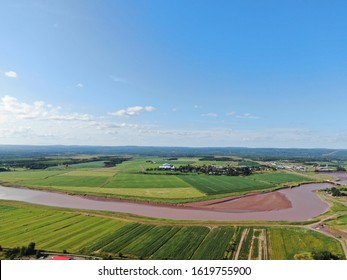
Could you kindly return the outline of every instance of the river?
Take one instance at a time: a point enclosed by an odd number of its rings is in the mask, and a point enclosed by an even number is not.
[[[284,209],[276,209],[268,211],[241,211],[237,210],[233,211],[215,211],[212,209],[203,209],[191,207],[155,205],[141,203],[121,201],[101,200],[93,199],[75,195],[71,195],[51,192],[10,187],[6,187],[0,186],[0,199],[27,202],[42,205],[78,209],[99,210],[126,213],[156,218],[160,218],[180,220],[258,220],[281,221],[302,221],[310,219],[323,213],[329,208],[328,204],[316,195],[314,191],[323,189],[332,186],[327,183],[312,183],[289,189],[284,189],[276,191],[282,194],[290,201],[291,207]],[[347,173],[334,173],[334,176],[341,178],[341,182],[347,181]]]

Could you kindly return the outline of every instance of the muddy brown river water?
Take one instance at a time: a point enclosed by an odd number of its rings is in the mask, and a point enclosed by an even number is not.
[[[333,186],[327,183],[314,183],[312,184],[306,184],[296,188],[279,190],[272,193],[279,197],[278,199],[285,199],[286,203],[283,207],[271,207],[267,210],[255,207],[248,207],[244,205],[252,205],[252,201],[243,204],[242,198],[228,201],[229,204],[237,204],[229,208],[224,206],[216,209],[209,207],[194,207],[194,205],[184,206],[174,206],[156,205],[132,202],[99,200],[73,195],[11,187],[4,187],[0,186],[0,199],[27,202],[42,205],[78,209],[99,210],[126,213],[156,218],[160,218],[180,220],[252,220],[289,221],[302,221],[310,219],[323,213],[329,208],[328,204],[316,195],[314,191]],[[335,173],[328,175],[341,178],[341,182],[347,179],[347,173]],[[266,199],[257,197],[265,194],[260,194],[251,196],[255,199],[255,203],[266,203]],[[250,197],[243,198],[250,200]],[[271,196],[272,201],[275,196]]]

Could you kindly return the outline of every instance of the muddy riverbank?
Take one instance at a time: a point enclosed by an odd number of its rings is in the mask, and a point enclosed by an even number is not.
[[[79,209],[98,210],[126,213],[156,218],[160,218],[180,220],[258,220],[281,221],[303,221],[308,220],[321,214],[328,210],[329,205],[318,196],[315,191],[331,187],[331,184],[325,183],[312,183],[310,184],[305,184],[299,187],[282,189],[265,193],[253,194],[242,197],[234,197],[208,201],[178,205],[168,205],[152,203],[140,203],[131,201],[111,200],[58,193],[21,188],[6,187],[0,186],[0,199],[5,200],[12,200],[50,206]],[[340,173],[329,173],[329,176],[333,176],[341,180],[339,182],[347,182],[347,172]]]

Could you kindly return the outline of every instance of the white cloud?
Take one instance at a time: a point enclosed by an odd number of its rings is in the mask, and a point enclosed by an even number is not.
[[[235,116],[236,114],[236,112],[229,112],[225,114],[228,116]]]
[[[218,114],[210,112],[210,113],[203,114],[200,116],[209,117],[218,117]]]
[[[85,87],[84,86],[82,83],[78,83],[76,86],[76,87],[81,88]]]
[[[155,110],[156,110],[156,108],[152,106],[144,106],[146,107],[140,106],[132,106],[134,107],[129,107],[125,109],[122,109],[118,111],[110,113],[108,114],[115,116],[128,117],[135,116],[141,113],[142,112],[151,112]]]
[[[245,114],[237,116],[236,116],[237,118],[252,119],[259,119],[259,117],[255,116],[250,113],[245,113]]]
[[[53,115],[48,117],[48,119],[59,121],[90,121],[92,118],[92,116],[87,114],[83,114],[73,113],[72,114],[60,115]]]
[[[13,78],[17,78],[18,76],[18,74],[14,71],[8,71],[4,73],[6,77]]]
[[[90,123],[89,121],[89,125],[96,128],[96,129],[101,130],[119,129],[135,129],[139,128],[139,125],[135,124],[121,123],[107,123],[95,121],[91,121]]]
[[[177,112],[178,109],[176,108],[172,108],[172,112]]]
[[[4,113],[14,115],[18,119],[32,119],[45,120],[68,121],[88,121],[92,119],[92,116],[85,114],[72,113],[68,114],[62,114],[59,112],[61,108],[59,107],[53,107],[51,104],[47,105],[42,101],[35,101],[32,105],[25,103],[20,102],[15,98],[7,95],[1,98],[0,106],[0,110]]]

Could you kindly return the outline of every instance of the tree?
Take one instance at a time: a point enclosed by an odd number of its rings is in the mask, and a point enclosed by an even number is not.
[[[39,259],[42,255],[41,251],[39,250],[37,250],[36,253],[36,259]]]
[[[23,245],[20,249],[20,252],[19,253],[20,257],[28,255],[27,254],[27,248],[24,246]]]
[[[29,244],[26,251],[26,255],[34,255],[36,253],[35,249],[35,245],[37,245],[33,242],[29,243]]]
[[[328,251],[324,250],[325,251],[317,251],[312,253],[313,259],[318,260],[336,260],[341,259],[336,255],[335,255]]]
[[[337,166],[336,170],[339,171],[347,171],[345,170],[347,169],[342,166]]]

